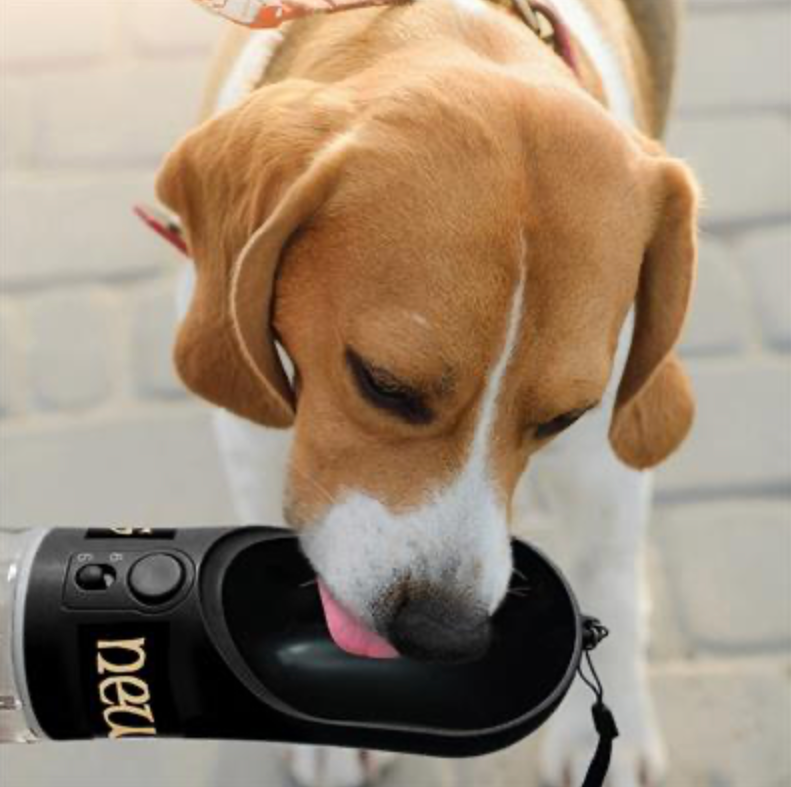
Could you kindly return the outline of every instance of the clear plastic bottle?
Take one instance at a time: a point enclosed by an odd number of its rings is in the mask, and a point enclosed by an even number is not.
[[[0,529],[0,743],[29,743],[40,740],[41,736],[34,719],[27,691],[22,654],[22,625],[24,601],[31,564],[40,543],[47,531],[39,529],[21,530]]]

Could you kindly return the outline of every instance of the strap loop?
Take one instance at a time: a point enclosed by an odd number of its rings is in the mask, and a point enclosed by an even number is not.
[[[595,618],[586,617],[583,622],[584,633],[583,638],[584,659],[592,677],[587,676],[583,670],[583,661],[577,669],[582,680],[593,692],[596,698],[591,710],[594,726],[599,736],[599,740],[592,760],[588,768],[582,787],[603,787],[612,757],[613,741],[620,734],[612,712],[604,702],[603,686],[593,665],[590,653],[610,632]]]
[[[596,729],[600,736],[613,740],[619,735],[619,731],[613,715],[609,708],[600,701],[599,701],[592,706],[592,715]]]

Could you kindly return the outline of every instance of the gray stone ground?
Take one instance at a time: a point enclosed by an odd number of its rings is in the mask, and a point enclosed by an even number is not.
[[[0,283],[0,522],[4,525],[82,525],[132,521],[153,524],[225,523],[233,520],[202,407],[185,396],[168,366],[174,257],[163,244],[135,224],[128,206],[151,193],[152,174],[162,153],[189,126],[214,22],[179,0],[4,0],[0,5],[2,215]],[[668,787],[780,787],[791,783],[791,601],[791,228],[791,4],[785,0],[694,0],[686,40],[684,66],[669,148],[696,167],[706,194],[699,290],[683,346],[699,395],[699,425],[686,447],[661,471],[650,555],[655,604],[651,673],[673,759]],[[255,744],[133,742],[3,749],[3,787],[130,785],[202,787],[280,783],[269,748]],[[388,787],[415,784],[443,787],[505,787],[534,784],[535,739],[502,754],[457,766],[411,758],[388,778]]]

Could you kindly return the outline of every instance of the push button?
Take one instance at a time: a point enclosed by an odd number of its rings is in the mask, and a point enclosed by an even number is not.
[[[109,565],[90,564],[82,567],[76,573],[75,580],[77,584],[82,590],[89,591],[105,590],[111,586],[115,580],[116,576],[115,570]]]
[[[140,601],[147,604],[158,604],[166,602],[176,594],[183,585],[185,577],[184,569],[180,561],[168,554],[153,554],[142,558],[133,565],[128,575],[127,581],[132,594]]]

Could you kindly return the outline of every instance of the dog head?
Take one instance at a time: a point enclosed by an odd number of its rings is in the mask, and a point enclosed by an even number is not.
[[[489,618],[506,594],[511,571],[508,521],[511,493],[532,455],[601,401],[611,375],[619,334],[632,307],[635,313],[632,342],[613,408],[609,437],[617,456],[636,469],[656,465],[682,441],[691,423],[694,400],[673,348],[679,337],[694,278],[696,190],[688,170],[653,143],[623,128],[592,100],[555,84],[531,85],[505,70],[450,68],[445,64],[401,87],[331,87],[292,79],[257,91],[245,103],[196,129],[170,154],[158,179],[158,195],[184,222],[197,273],[197,287],[177,340],[175,363],[188,387],[224,408],[266,426],[295,428],[285,516],[298,529],[304,550],[331,593],[366,626],[388,637],[401,651],[426,658],[463,659],[486,647]],[[282,366],[277,343],[293,363],[292,376]]]

